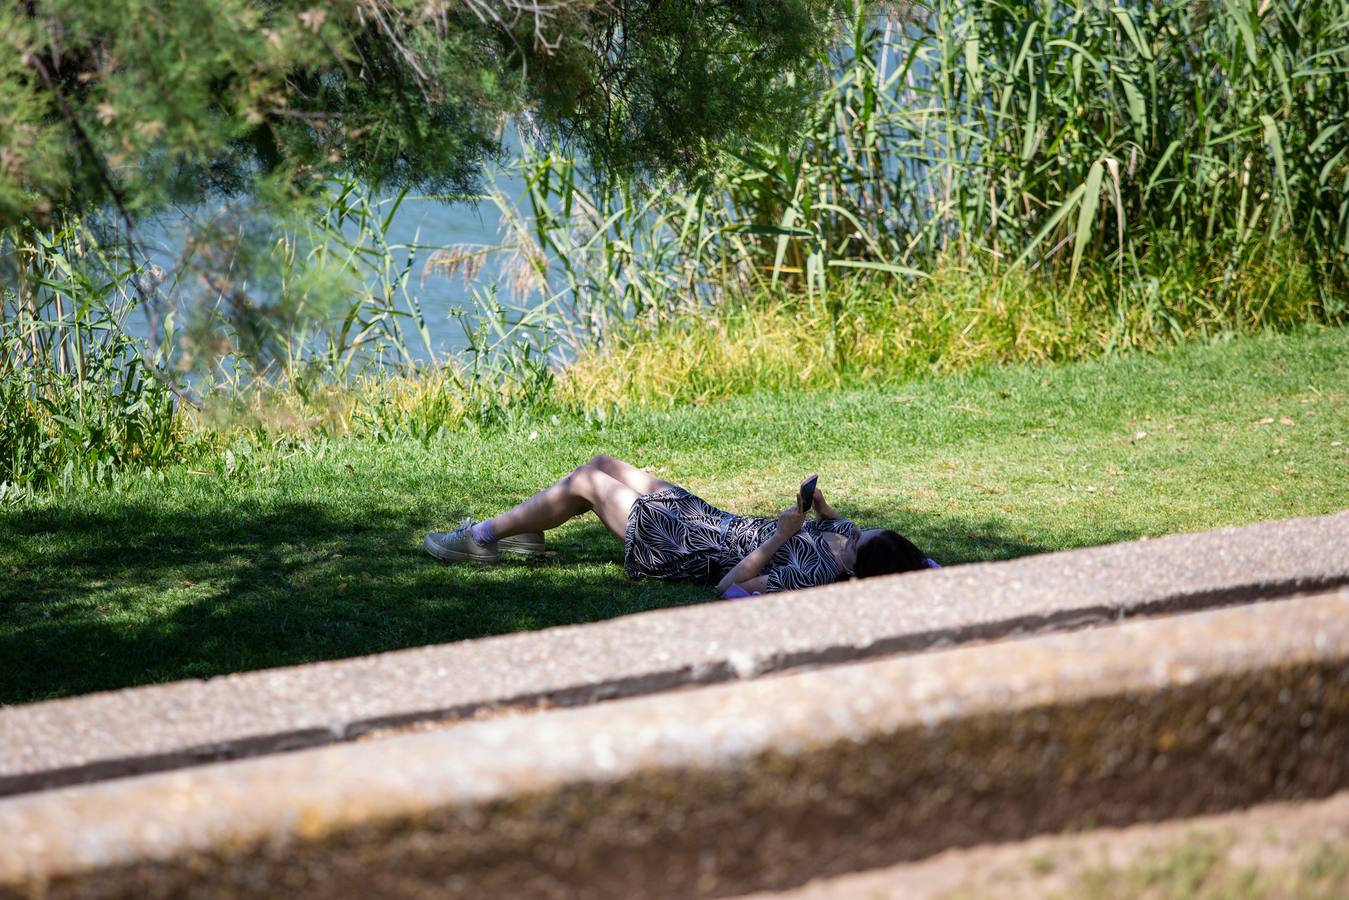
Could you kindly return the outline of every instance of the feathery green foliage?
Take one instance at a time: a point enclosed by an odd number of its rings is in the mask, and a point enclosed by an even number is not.
[[[429,192],[462,191],[474,183],[483,159],[498,154],[504,117],[527,112],[544,132],[572,138],[598,159],[627,171],[676,167],[690,174],[706,167],[716,144],[783,131],[786,111],[799,104],[811,55],[829,38],[827,0],[668,3],[655,0],[431,0],[214,0],[169,4],[130,0],[47,0],[0,9],[0,227],[115,204],[129,219],[173,200],[251,189],[260,176],[303,192],[341,173],[375,186],[413,186]]]

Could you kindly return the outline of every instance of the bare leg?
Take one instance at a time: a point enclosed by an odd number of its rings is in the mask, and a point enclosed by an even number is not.
[[[651,493],[673,487],[670,483],[656,477],[619,459],[601,454],[593,458],[589,464],[630,487],[639,494]]]
[[[497,538],[551,529],[578,515],[593,510],[609,530],[621,538],[625,535],[629,509],[639,493],[622,481],[606,473],[594,460],[576,469],[553,485],[490,521]]]

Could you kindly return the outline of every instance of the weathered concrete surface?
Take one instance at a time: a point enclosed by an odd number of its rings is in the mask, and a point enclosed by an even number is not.
[[[1104,896],[1122,897],[1131,892],[1155,897],[1159,891],[1148,892],[1140,873],[1160,873],[1155,883],[1163,895],[1247,898],[1349,897],[1349,791],[1324,800],[1263,804],[1242,811],[1118,828],[1101,828],[1078,834],[1038,836],[1024,841],[949,850],[921,861],[820,880],[786,891],[743,895],[736,900],[980,900],[1034,900],[1102,895],[1101,878],[1114,886]],[[1191,877],[1205,881],[1189,891]],[[1255,884],[1246,880],[1254,871]]]
[[[881,867],[955,847],[1055,831],[1198,815],[1270,801],[1326,796],[1349,786],[1349,588],[1331,594],[875,661],[384,739],[187,769],[0,800],[0,894],[60,897],[593,897],[707,897],[791,887],[815,878]]]
[[[494,704],[564,706],[784,670],[795,666],[858,659],[1023,632],[1077,626],[1155,612],[1197,609],[1349,584],[1349,511],[1332,516],[1294,520],[877,579],[749,600],[651,612],[604,622],[308,665],[0,709],[0,795],[341,741],[377,729],[429,720],[462,718]]]

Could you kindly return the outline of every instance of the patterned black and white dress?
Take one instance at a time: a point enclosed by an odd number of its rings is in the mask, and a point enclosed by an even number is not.
[[[682,580],[715,586],[742,559],[777,533],[776,519],[739,516],[717,508],[678,486],[638,496],[630,509],[625,536],[624,569],[630,577]],[[762,573],[768,576],[766,592],[806,588],[838,581],[846,574],[826,543],[825,535],[833,532],[855,542],[860,534],[858,526],[846,519],[807,520],[800,531],[779,548]]]

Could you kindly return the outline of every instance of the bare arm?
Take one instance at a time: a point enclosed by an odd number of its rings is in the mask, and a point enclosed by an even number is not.
[[[813,507],[819,519],[826,520],[838,519],[840,517],[827,502],[824,497],[823,492],[817,488],[814,495],[813,502]]]
[[[741,583],[756,578],[781,546],[799,531],[804,521],[804,515],[793,507],[785,511],[779,516],[777,533],[748,554],[720,580],[716,588],[719,593],[724,593],[732,584]]]

